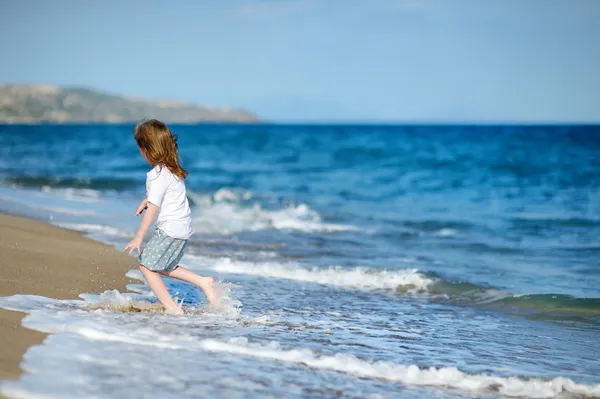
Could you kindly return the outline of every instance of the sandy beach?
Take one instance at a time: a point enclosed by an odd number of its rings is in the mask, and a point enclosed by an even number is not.
[[[124,293],[128,281],[124,274],[136,264],[135,259],[117,251],[112,247],[86,238],[76,232],[59,228],[37,221],[0,213],[0,297],[18,294],[32,294],[61,299],[75,299],[81,293],[99,293],[114,288]],[[30,346],[42,343],[46,335],[42,333],[24,328],[20,325],[24,314],[0,309],[0,335],[2,339],[0,354],[0,380],[18,377],[21,373],[20,364],[24,353]]]

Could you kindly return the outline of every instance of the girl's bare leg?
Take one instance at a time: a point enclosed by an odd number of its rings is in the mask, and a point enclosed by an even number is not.
[[[215,306],[218,301],[216,291],[214,287],[214,278],[210,277],[204,277],[197,274],[180,266],[178,266],[173,270],[169,272],[161,272],[161,274],[167,276],[181,280],[195,285],[202,289],[204,293],[209,301],[210,305]]]
[[[178,314],[182,314],[181,310],[176,304],[173,300],[168,291],[159,273],[151,271],[142,265],[138,265],[140,270],[144,276],[149,286],[160,302],[165,308],[167,312]]]

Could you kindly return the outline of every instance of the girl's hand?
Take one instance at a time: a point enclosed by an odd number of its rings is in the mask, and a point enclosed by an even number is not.
[[[146,197],[145,199],[141,201],[136,211],[135,216],[141,215],[147,208],[148,206],[148,201]]]
[[[124,248],[123,252],[128,252],[129,256],[130,255],[136,250],[138,251],[138,256],[141,252],[140,248],[142,243],[142,238],[137,235],[127,244],[128,245]]]

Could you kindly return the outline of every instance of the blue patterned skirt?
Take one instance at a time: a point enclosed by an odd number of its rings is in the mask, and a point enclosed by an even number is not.
[[[183,256],[185,248],[187,244],[187,240],[174,238],[169,236],[160,229],[156,229],[155,235],[150,240],[142,250],[138,258],[139,263],[148,269],[157,272],[169,272],[175,269]]]

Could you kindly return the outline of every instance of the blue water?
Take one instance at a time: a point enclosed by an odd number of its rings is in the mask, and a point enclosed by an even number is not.
[[[214,396],[334,397],[504,397],[508,392],[492,387],[470,390],[445,382],[443,372],[432,377],[437,383],[416,384],[379,375],[356,375],[337,366],[324,370],[305,359],[294,363],[284,359],[284,351],[309,350],[316,356],[349,356],[365,362],[385,361],[395,365],[417,365],[420,369],[454,367],[470,375],[549,379],[561,376],[589,386],[600,382],[600,126],[354,126],[202,125],[171,127],[178,136],[183,164],[190,172],[187,184],[193,209],[195,232],[184,265],[235,284],[232,295],[242,303],[240,317],[268,317],[277,322],[256,325],[240,321],[212,326],[187,324],[177,327],[196,340],[244,338],[233,343],[259,352],[251,354],[232,349],[197,349],[205,355],[190,359],[188,367],[202,367],[204,376],[173,376],[191,387],[202,383]],[[131,216],[144,192],[144,179],[149,167],[138,154],[130,125],[89,126],[0,126],[0,210],[31,216],[86,232],[95,238],[121,246],[135,230],[137,220]],[[151,318],[126,313],[109,327],[126,323],[130,329],[156,327],[156,336],[169,337]],[[170,286],[191,308],[205,299],[199,293],[172,281]],[[277,342],[277,354],[265,359],[268,343]],[[131,359],[145,353],[128,344]],[[23,379],[21,389],[31,393],[33,383]],[[512,396],[535,396],[535,389]],[[60,398],[73,388],[55,391]],[[108,393],[108,387],[101,385],[93,389]],[[175,394],[161,385],[159,393]],[[582,397],[567,391],[562,397]],[[162,356],[181,356],[168,350]],[[215,367],[225,361],[230,367]]]

